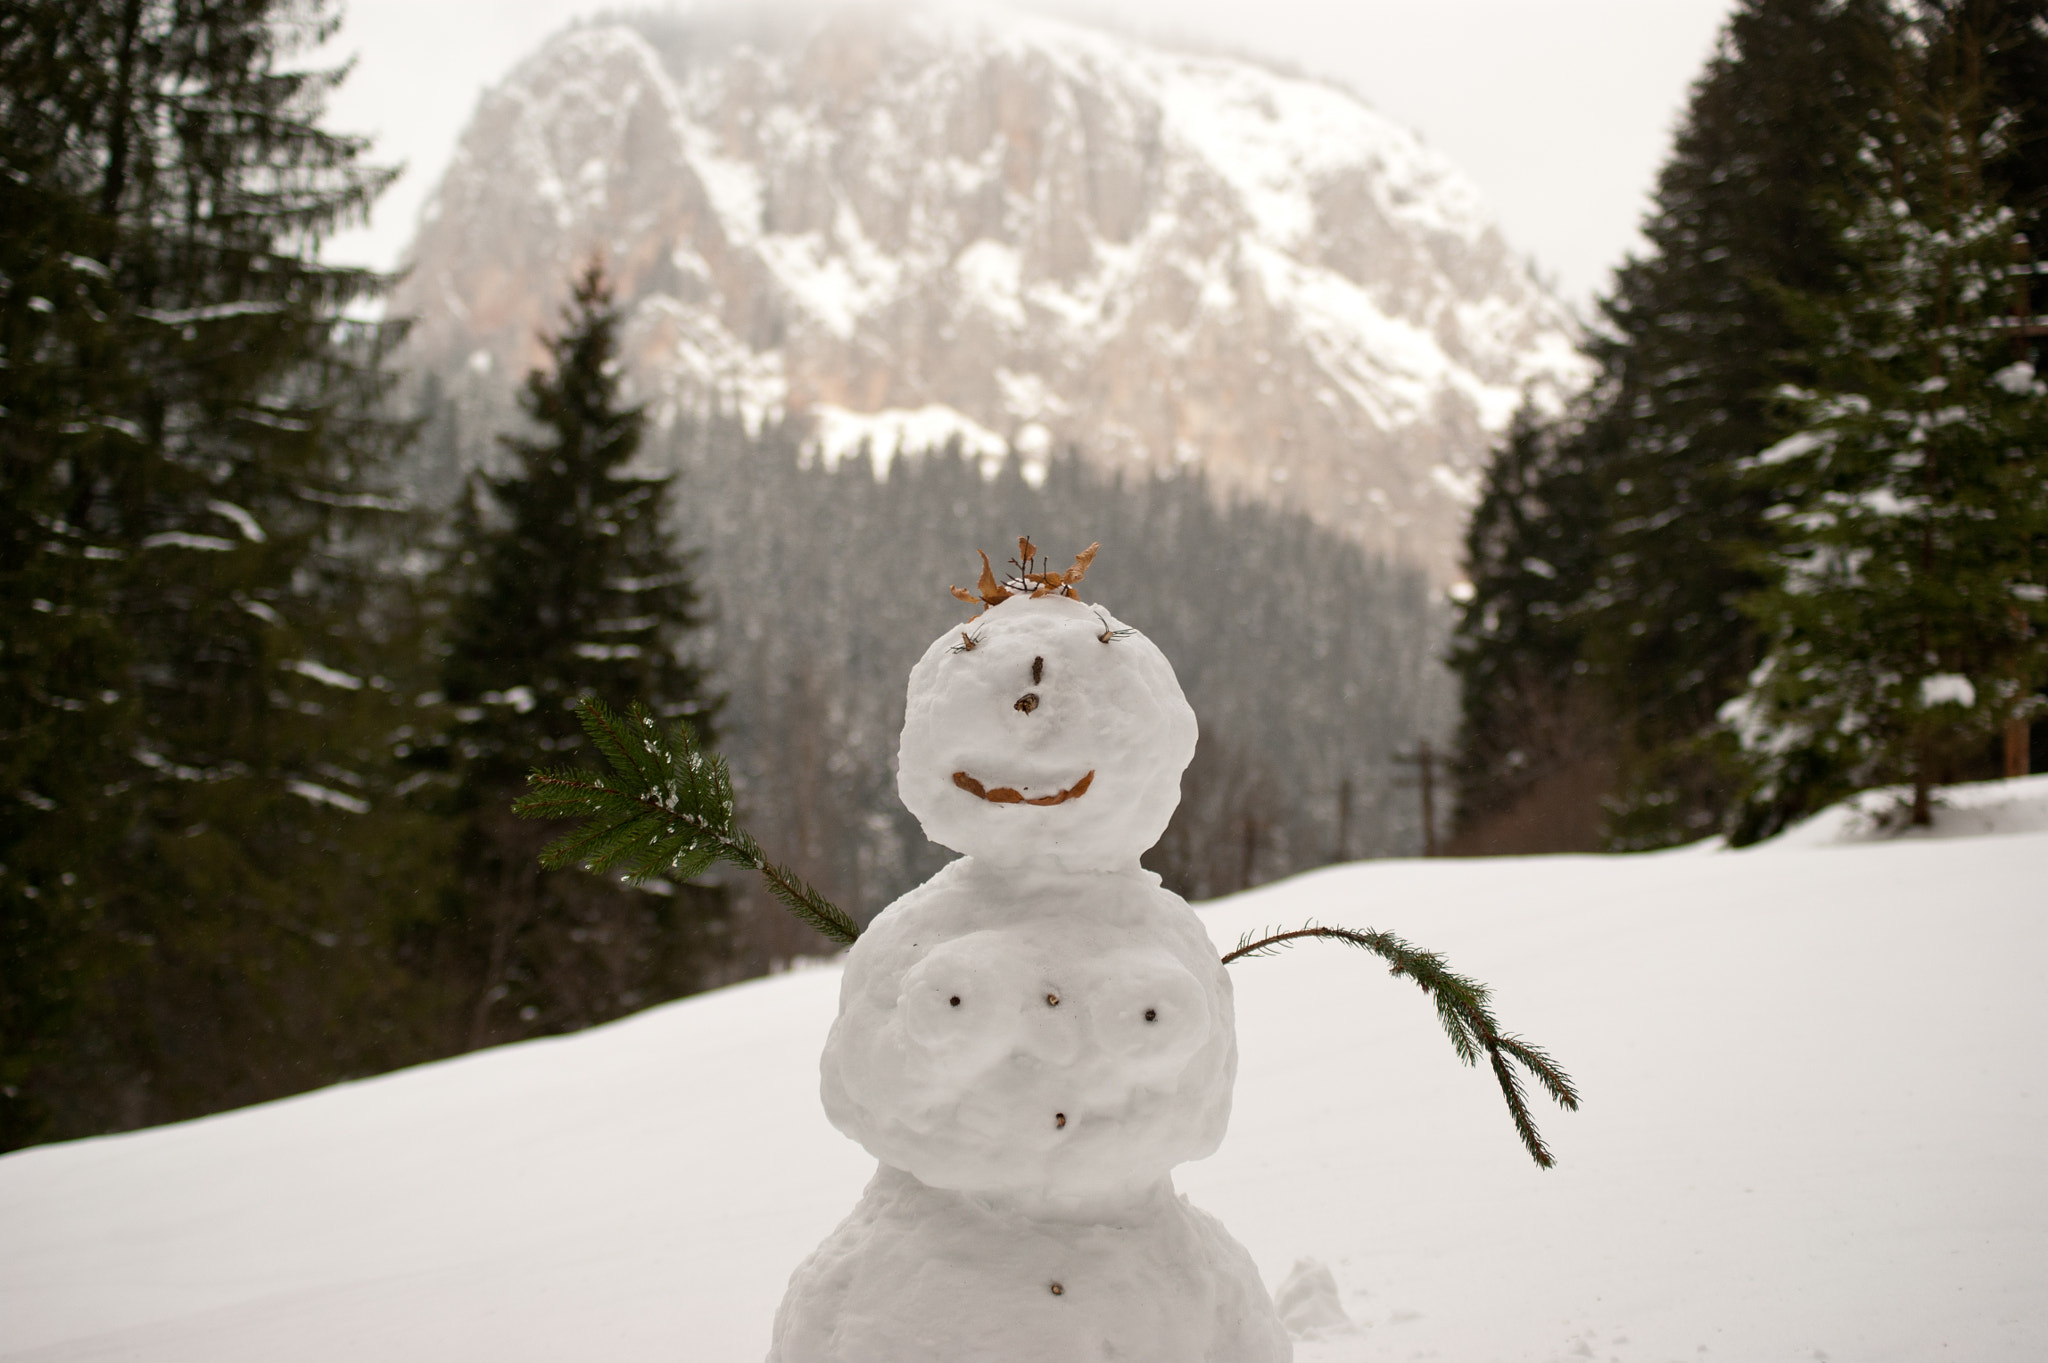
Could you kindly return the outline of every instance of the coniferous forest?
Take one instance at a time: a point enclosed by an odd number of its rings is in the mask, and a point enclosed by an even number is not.
[[[1043,468],[969,461],[950,448],[903,456],[881,480],[864,455],[821,468],[792,427],[746,425],[713,409],[656,429],[632,400],[601,264],[564,281],[547,361],[488,430],[461,427],[433,376],[403,372],[404,319],[368,323],[388,278],[322,263],[321,240],[362,216],[390,175],[363,142],[323,130],[321,104],[339,76],[307,66],[336,15],[320,3],[27,0],[0,13],[0,423],[0,765],[0,1148],[185,1118],[499,1042],[578,1029],[830,947],[741,881],[630,885],[536,864],[553,829],[511,817],[527,771],[588,755],[571,708],[584,695],[685,721],[733,763],[744,822],[772,852],[865,920],[940,859],[895,801],[891,766],[908,666],[962,611],[944,590],[1027,532],[1063,552],[1106,545],[1091,584],[1174,656],[1206,728],[1202,751],[1155,868],[1191,897],[1225,892],[1338,857],[1411,850],[1421,839],[1412,797],[1388,790],[1389,754],[1452,718],[1439,657],[1447,624],[1419,573],[1373,560],[1293,515],[1217,502],[1198,480],[1120,482],[1069,456]]]
[[[365,143],[323,129],[321,103],[339,77],[307,65],[335,16],[320,0],[20,0],[0,11],[0,924],[0,1149],[180,1119],[510,1040],[576,1030],[828,948],[742,877],[633,884],[537,865],[553,829],[511,816],[528,770],[592,760],[571,708],[584,696],[682,721],[732,765],[741,821],[765,849],[863,922],[943,860],[895,799],[892,762],[910,664],[965,612],[946,592],[1028,534],[1058,559],[1101,541],[1086,588],[1160,643],[1203,723],[1179,812],[1147,864],[1190,899],[1230,892],[1338,858],[1417,852],[1425,835],[1394,755],[1458,728],[1457,846],[1476,851],[1656,847],[1718,832],[1753,840],[1856,787],[1899,782],[1923,819],[1943,782],[2039,766],[2048,641],[2048,386],[2041,378],[2048,196],[2048,1],[1744,0],[1699,84],[1656,193],[1646,252],[1619,272],[1586,341],[1598,378],[1561,412],[1525,409],[1496,453],[1467,538],[1472,592],[1454,618],[1419,571],[1373,558],[1294,514],[1216,498],[1198,476],[1119,478],[1071,451],[1046,463],[966,458],[957,447],[824,464],[795,423],[742,419],[716,402],[661,425],[636,405],[601,260],[560,283],[559,320],[513,408],[481,414],[447,399],[452,377],[405,371],[404,318],[370,322],[388,278],[322,262],[322,240],[362,216],[390,176]]]
[[[2041,375],[2048,330],[2048,5],[2028,0],[1745,0],[1696,86],[1644,226],[1649,248],[1617,273],[1587,342],[1598,377],[1561,415],[1525,411],[1495,457],[1466,541],[1472,586],[1450,656],[1462,684],[1458,847],[1488,851],[1650,848],[1720,833],[1751,842],[1858,788],[1896,783],[1912,790],[1902,819],[1926,823],[1940,783],[2041,770],[2048,659],[2048,388]]]

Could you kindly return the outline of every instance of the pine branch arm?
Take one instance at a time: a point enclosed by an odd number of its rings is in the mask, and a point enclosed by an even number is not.
[[[799,918],[827,937],[842,944],[851,944],[859,936],[859,929],[846,914],[799,877],[774,863],[763,860],[757,869],[766,881],[772,893]]]
[[[860,933],[852,918],[791,870],[772,862],[748,833],[733,824],[733,795],[729,776],[721,759],[700,750],[686,729],[662,730],[638,704],[624,721],[593,698],[577,707],[584,728],[614,771],[610,775],[580,770],[537,770],[529,774],[530,792],[513,803],[513,812],[521,817],[554,819],[581,817],[585,823],[545,847],[539,860],[550,869],[576,864],[596,874],[618,867],[632,882],[672,874],[688,880],[721,859],[761,874],[775,898],[805,923],[838,944],[851,944]]]
[[[1388,962],[1390,974],[1408,977],[1431,998],[1446,1032],[1463,1064],[1474,1065],[1483,1050],[1524,1148],[1541,1168],[1554,1167],[1555,1159],[1540,1134],[1530,1110],[1522,1078],[1513,1066],[1522,1065],[1557,1104],[1569,1112],[1577,1109],[1580,1097],[1572,1080],[1545,1052],[1513,1035],[1501,1033],[1490,1007],[1490,992],[1485,985],[1454,973],[1437,953],[1419,950],[1390,933],[1311,925],[1296,930],[1273,932],[1258,937],[1249,932],[1222,959],[1226,965],[1241,959],[1270,955],[1300,940],[1331,939],[1366,950]]]

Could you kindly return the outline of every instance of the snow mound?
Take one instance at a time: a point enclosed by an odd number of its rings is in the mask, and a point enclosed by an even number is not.
[[[1241,1062],[1229,1135],[1216,1155],[1175,1171],[1180,1190],[1230,1228],[1272,1287],[1304,1256],[1325,1264],[1359,1333],[1298,1342],[1297,1363],[1406,1359],[1855,1359],[1862,1363],[2035,1358],[2048,1335],[2047,1091],[2035,1039],[2047,1032],[2048,832],[1728,854],[1392,861],[1333,867],[1207,906],[1201,917],[1218,946],[1264,924],[1317,920],[1397,931],[1492,985],[1503,1022],[1552,1051],[1584,1088],[1580,1113],[1539,1112],[1560,1167],[1539,1173],[1518,1147],[1488,1075],[1457,1065],[1423,998],[1358,953],[1321,943],[1231,966]],[[817,1054],[836,1011],[842,972],[822,967],[715,991],[573,1037],[516,1045],[178,1126],[0,1157],[0,1359],[174,1363],[539,1363],[599,1356],[613,1363],[756,1363],[790,1275],[860,1196],[875,1163],[819,1111]]]
[[[1357,1327],[1343,1307],[1335,1278],[1328,1266],[1313,1258],[1302,1258],[1274,1294],[1275,1307],[1291,1337],[1298,1339],[1315,1339],[1358,1332]]]
[[[2048,832],[2048,774],[2020,778],[1951,785],[1935,791],[1933,826],[1915,829],[1905,821],[1912,789],[1903,785],[1866,790],[1824,810],[1759,846],[1763,848],[1805,848],[1900,840],[1967,838],[1993,835]]]

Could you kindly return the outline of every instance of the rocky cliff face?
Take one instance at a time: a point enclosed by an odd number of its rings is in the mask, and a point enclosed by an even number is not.
[[[601,250],[632,309],[628,351],[635,389],[661,415],[718,402],[806,420],[827,459],[867,441],[880,457],[958,433],[972,450],[1040,458],[1071,443],[1093,460],[1157,473],[1199,466],[1221,492],[1278,501],[1449,580],[1489,438],[1503,428],[1524,386],[1572,382],[1571,321],[1503,242],[1472,185],[1415,137],[1340,90],[1234,59],[1174,53],[1042,18],[873,9],[578,28],[551,42],[485,98],[423,221],[395,309],[416,316],[415,357],[502,405],[582,261]]]

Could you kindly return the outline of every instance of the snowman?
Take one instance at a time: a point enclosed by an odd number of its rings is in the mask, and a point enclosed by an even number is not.
[[[1257,1363],[1291,1358],[1291,1346],[1251,1259],[1218,1222],[1174,1192],[1172,1168],[1214,1152],[1227,1129],[1237,1057],[1230,981],[1199,919],[1138,860],[1166,828],[1197,740],[1196,720],[1165,657],[1149,640],[1075,592],[1095,547],[1064,571],[1033,572],[1035,548],[1023,541],[1014,593],[983,563],[976,618],[933,642],[912,671],[899,754],[899,794],[933,840],[964,855],[877,916],[847,953],[839,1010],[821,1062],[827,1116],[880,1162],[854,1211],[795,1272],[776,1319],[769,1363],[1071,1363],[1096,1359]]]

